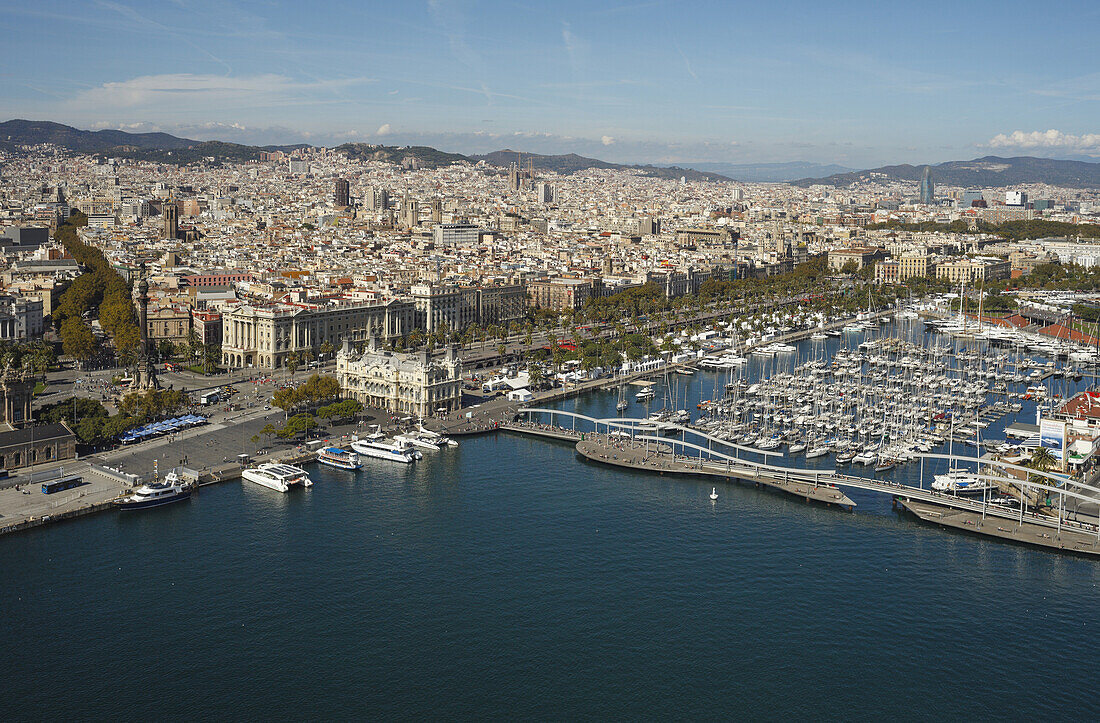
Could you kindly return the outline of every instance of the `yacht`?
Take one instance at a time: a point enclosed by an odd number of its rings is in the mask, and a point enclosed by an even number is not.
[[[810,459],[827,455],[830,451],[830,449],[827,445],[821,444],[817,444],[806,451],[805,456],[806,459]]]
[[[333,446],[327,446],[322,448],[318,452],[318,462],[325,465],[346,470],[358,470],[361,466],[358,454]]]
[[[935,491],[967,496],[972,495],[982,495],[987,489],[995,493],[996,487],[991,481],[983,480],[975,473],[962,470],[954,470],[945,474],[934,475],[931,487]]]
[[[432,442],[440,447],[444,446],[453,447],[458,447],[458,442],[450,438],[427,429],[420,425],[418,425],[419,438]]]
[[[380,459],[385,459],[406,464],[410,464],[418,459],[420,454],[407,443],[397,443],[391,444],[386,442],[383,435],[377,433],[360,440],[354,441],[351,446],[354,451],[365,456]]]
[[[173,471],[168,474],[163,481],[144,485],[131,494],[114,500],[113,505],[121,510],[134,510],[158,506],[187,499],[191,496],[192,486],[184,481]]]
[[[433,451],[439,451],[441,448],[439,443],[435,441],[415,434],[410,433],[396,436],[395,435],[394,440],[397,444],[404,445],[411,447],[418,447]]]
[[[242,471],[242,478],[246,479],[262,486],[282,492],[287,492],[293,484],[305,487],[311,487],[313,483],[305,471],[292,465],[277,463],[265,463],[254,469],[247,469]]]

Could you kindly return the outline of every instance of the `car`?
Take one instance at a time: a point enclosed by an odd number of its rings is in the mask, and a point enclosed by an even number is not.
[[[270,405],[265,405],[264,407],[264,411],[270,411],[271,408]]]

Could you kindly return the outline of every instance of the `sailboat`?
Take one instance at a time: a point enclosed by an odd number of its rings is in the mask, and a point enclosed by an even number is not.
[[[623,411],[627,409],[629,405],[629,403],[625,396],[625,387],[621,384],[618,389],[618,400],[616,406],[617,411]]]
[[[716,493],[716,488],[712,488],[712,492],[710,495],[710,499],[715,502],[718,498],[717,491]]]

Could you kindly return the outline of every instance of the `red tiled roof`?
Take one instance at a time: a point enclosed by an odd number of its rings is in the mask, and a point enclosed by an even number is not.
[[[1088,335],[1060,324],[1052,324],[1039,330],[1040,335],[1041,334],[1059,339],[1067,340],[1066,339],[1092,346],[1100,344],[1100,339]]]

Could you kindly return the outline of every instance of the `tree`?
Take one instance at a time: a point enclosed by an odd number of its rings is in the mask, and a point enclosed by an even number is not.
[[[544,374],[541,366],[534,365],[529,368],[529,383],[531,387],[538,388],[542,383],[544,379]]]
[[[78,317],[70,317],[63,324],[61,328],[62,349],[65,354],[81,361],[85,361],[91,358],[96,348],[95,339],[91,329]]]
[[[283,439],[288,439],[304,434],[317,427],[317,423],[313,416],[307,413],[301,413],[289,418],[284,426],[278,430],[277,435]]]
[[[286,358],[285,365],[288,372],[292,375],[295,373],[299,366],[299,356],[296,352],[289,354]]]
[[[852,276],[856,275],[860,269],[859,263],[854,260],[849,260],[843,264],[839,270],[842,275]]]

